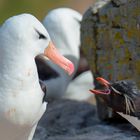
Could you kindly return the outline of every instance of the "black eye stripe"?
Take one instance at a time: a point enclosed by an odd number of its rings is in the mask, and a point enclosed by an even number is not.
[[[45,37],[44,35],[40,33],[39,35],[39,39],[46,39],[46,35]]]
[[[35,30],[38,34],[39,35],[39,39],[47,39],[47,37],[41,33],[36,29]]]

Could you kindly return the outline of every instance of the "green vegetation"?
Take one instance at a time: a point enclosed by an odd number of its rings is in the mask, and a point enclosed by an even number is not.
[[[69,2],[68,0],[67,1],[65,0],[0,0],[0,24],[4,22],[4,20],[5,20],[9,17],[17,14],[24,13],[30,13],[34,15],[39,19],[42,20],[44,18],[48,11],[49,11],[54,8],[60,7],[67,6]]]

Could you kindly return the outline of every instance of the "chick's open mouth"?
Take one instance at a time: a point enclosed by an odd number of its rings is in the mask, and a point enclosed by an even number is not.
[[[96,89],[91,89],[90,92],[96,94],[103,94],[107,95],[111,93],[110,87],[110,83],[108,81],[101,77],[97,77],[96,79],[103,87],[103,89],[102,90]]]

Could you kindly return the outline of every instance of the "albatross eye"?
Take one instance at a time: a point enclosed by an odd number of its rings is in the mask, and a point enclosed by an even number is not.
[[[35,29],[38,35],[39,35],[39,39],[46,39],[48,38],[37,30]]]
[[[46,39],[46,36],[40,33],[39,34],[39,39]]]

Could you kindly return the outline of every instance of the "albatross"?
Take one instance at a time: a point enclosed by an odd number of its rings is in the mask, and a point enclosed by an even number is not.
[[[0,29],[0,89],[0,140],[32,140],[32,138],[38,122],[44,113],[45,112],[47,103],[43,100],[44,94],[39,83],[38,74],[35,61],[35,56],[42,54],[47,57],[56,64],[66,71],[70,75],[74,72],[74,67],[73,63],[58,53],[50,38],[48,33],[44,26],[32,15],[28,14],[19,14],[21,15],[14,16],[6,20]]]
[[[48,79],[44,80],[44,82],[47,86],[47,93],[46,97],[53,98],[62,98],[65,94],[65,92],[76,71],[77,71],[79,61],[80,53],[79,55],[80,41],[80,22],[82,18],[81,14],[76,11],[69,8],[56,8],[58,9],[51,10],[44,19],[43,22],[44,27],[46,28],[53,42],[59,51],[60,53],[73,62],[75,69],[74,73],[70,76],[69,76],[61,69],[57,66],[50,62],[48,63],[49,67],[53,69],[57,74],[58,75],[54,77],[52,76]],[[52,87],[52,85],[55,85],[55,87]]]
[[[127,120],[135,127],[140,131],[140,91],[137,86],[135,82],[131,80],[125,80],[119,81],[112,83],[111,83],[103,78],[101,77],[96,77],[97,81],[103,86],[99,86],[103,88],[99,89],[95,89],[89,90],[93,93],[97,95],[101,96],[105,103],[120,115]]]
[[[70,76],[67,75],[63,70],[53,63],[49,61],[44,59],[41,56],[35,59],[38,67],[39,75],[42,80],[47,87],[47,96],[46,94],[47,99],[55,99],[62,98],[69,99],[84,100],[90,97],[89,93],[88,95],[87,93],[88,89],[92,86],[92,75],[90,71],[81,74],[76,77],[75,76],[77,72],[79,72],[78,67],[79,69],[80,53],[80,44],[81,46],[80,37],[80,28],[82,17],[80,13],[75,10],[68,8],[58,8],[50,11],[44,19],[43,24],[47,30],[53,42],[59,51],[59,52],[74,63],[75,69],[74,73]],[[81,90],[78,89],[82,87],[80,86],[84,87],[82,89],[82,93],[81,95]],[[48,71],[45,70],[48,69]]]

